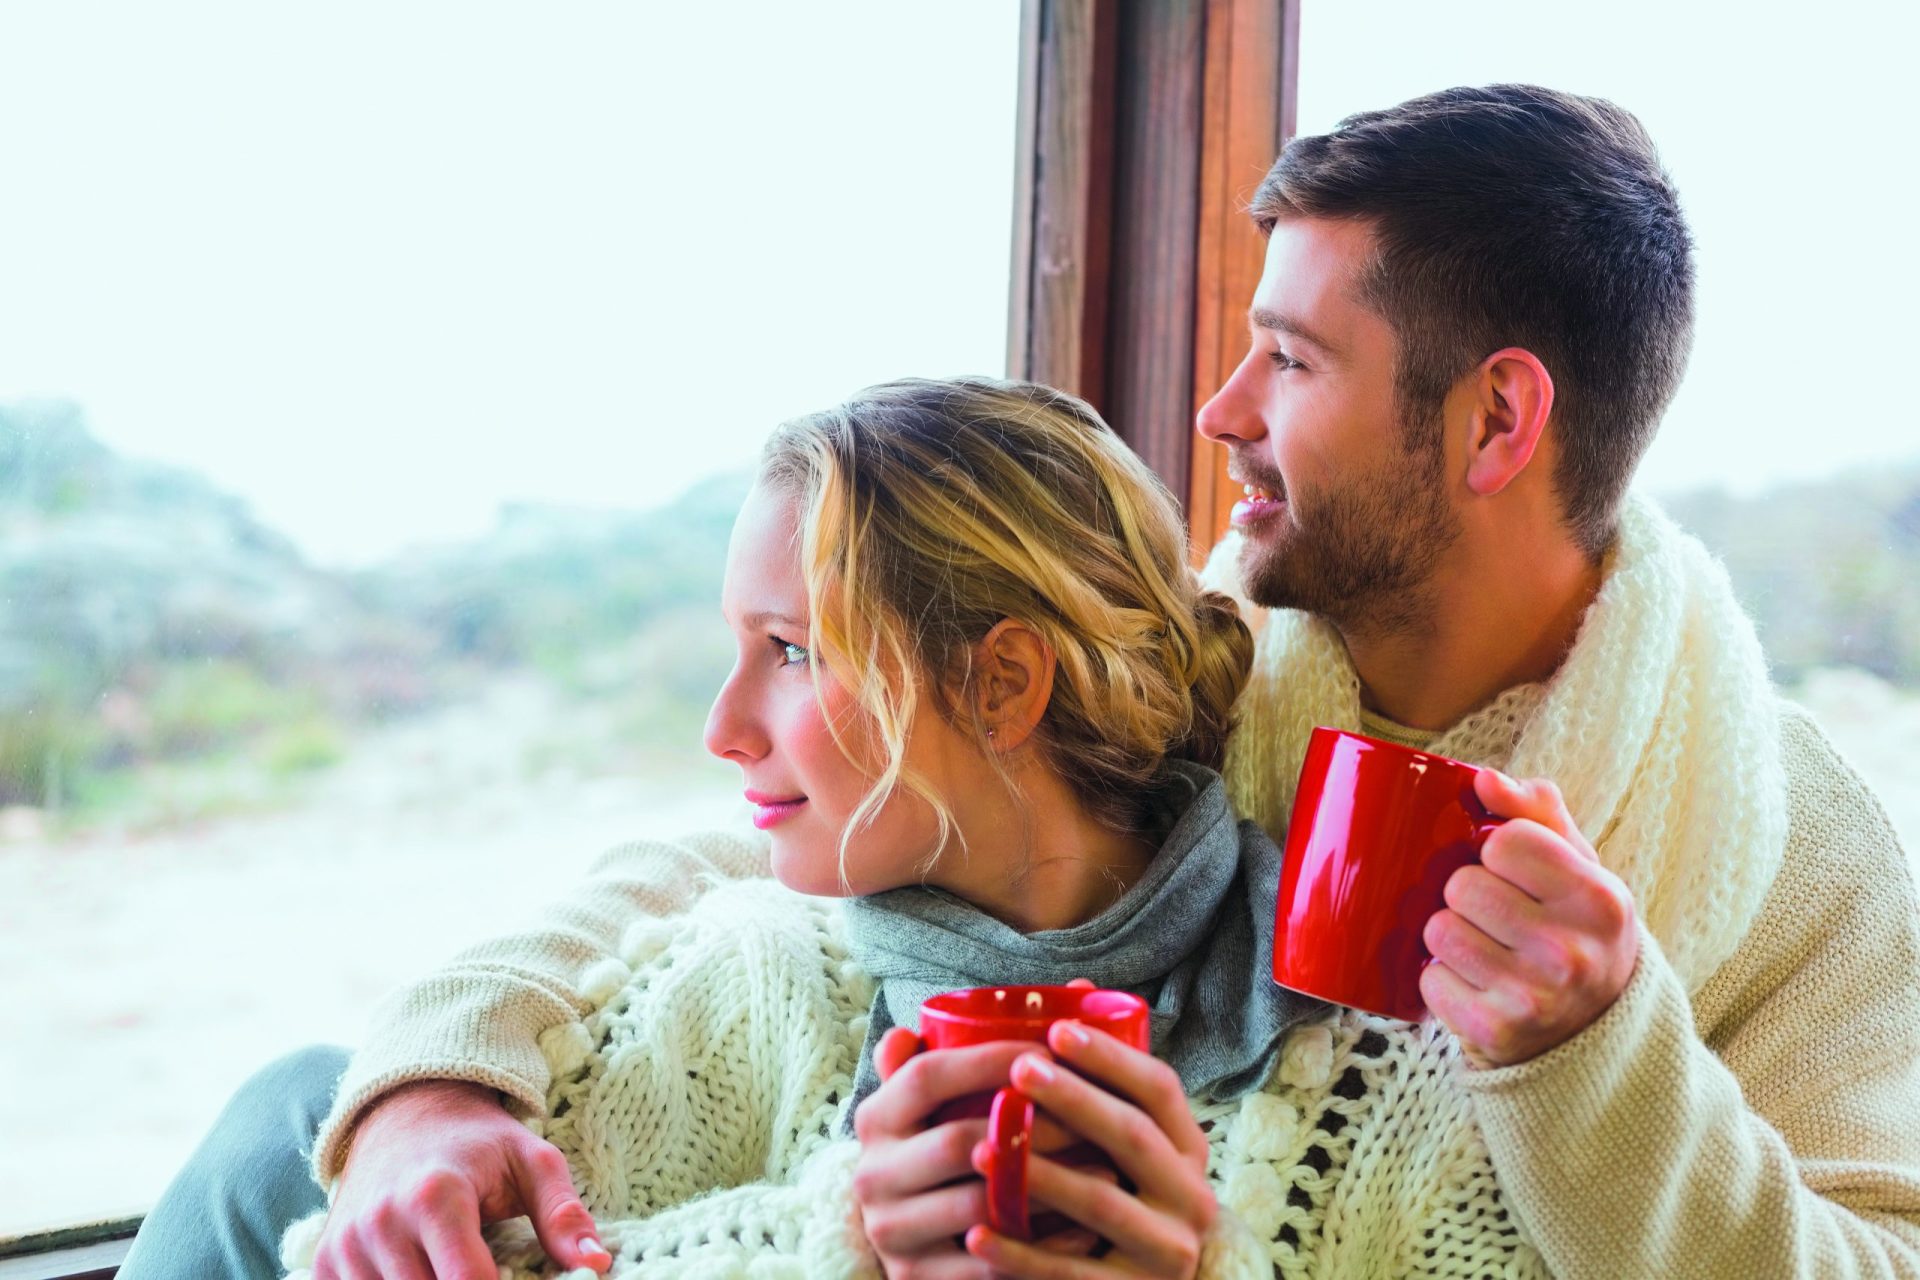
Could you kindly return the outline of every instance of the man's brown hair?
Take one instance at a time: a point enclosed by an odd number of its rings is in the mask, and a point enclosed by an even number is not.
[[[1363,220],[1373,229],[1378,252],[1357,283],[1360,300],[1383,316],[1397,334],[1396,393],[1412,430],[1433,432],[1446,391],[1488,354],[1511,345],[1538,355],[1555,381],[1552,421],[1558,452],[1554,479],[1568,525],[1581,547],[1596,558],[1611,538],[1627,484],[1679,382],[1692,340],[1693,248],[1674,189],[1638,119],[1610,102],[1524,85],[1446,89],[1385,110],[1350,115],[1328,134],[1297,138],[1287,146],[1253,197],[1250,212],[1265,234],[1280,220],[1299,217]]]

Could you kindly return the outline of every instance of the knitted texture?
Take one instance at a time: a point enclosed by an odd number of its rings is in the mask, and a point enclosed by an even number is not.
[[[769,842],[752,829],[743,833],[709,832],[674,840],[643,840],[622,844],[604,853],[565,899],[549,910],[537,928],[486,940],[459,953],[443,969],[387,994],[373,1012],[369,1034],[337,1086],[333,1105],[317,1131],[311,1164],[318,1184],[329,1188],[340,1172],[354,1124],[371,1101],[409,1081],[425,1079],[465,1080],[496,1089],[520,1116],[545,1115],[549,1071],[538,1042],[542,1031],[572,1021],[592,1005],[582,989],[590,972],[604,960],[618,957],[623,934],[635,921],[674,915],[713,885],[768,874]]]
[[[635,923],[622,940],[619,955],[593,964],[578,984],[589,1009],[581,1018],[552,1026],[539,1038],[551,1077],[546,1118],[527,1122],[560,1150],[613,1258],[612,1280],[641,1276],[849,1278],[880,1273],[860,1225],[850,1179],[860,1146],[833,1134],[847,1106],[875,983],[848,955],[840,903],[796,895],[770,880],[753,880],[717,887],[681,917]],[[503,1280],[549,1280],[558,1274],[522,1218],[487,1231]],[[1202,1273],[1210,1278],[1268,1275],[1260,1243],[1228,1219],[1208,1238]],[[296,1280],[306,1280],[322,1217],[316,1215],[288,1231],[282,1256]]]
[[[1431,750],[1523,776],[1551,778],[1606,865],[1621,877],[1688,990],[1697,989],[1732,953],[1748,930],[1781,863],[1786,829],[1785,790],[1773,693],[1757,638],[1718,562],[1646,499],[1628,503],[1598,591],[1568,657],[1545,689],[1513,689],[1434,740]],[[1254,677],[1241,703],[1225,773],[1238,808],[1282,841],[1308,739],[1317,724],[1357,730],[1361,721],[1359,679],[1336,631],[1323,619],[1294,611],[1275,611],[1260,622]],[[1243,598],[1236,579],[1238,535],[1218,547],[1208,566],[1209,584]]]
[[[1281,854],[1259,825],[1235,818],[1218,774],[1197,764],[1176,761],[1166,784],[1150,796],[1155,815],[1146,828],[1161,835],[1151,862],[1119,899],[1092,918],[1067,927],[1024,934],[943,890],[915,885],[845,902],[843,909],[851,953],[880,982],[855,1085],[856,1105],[880,1085],[873,1058],[880,1039],[895,1024],[918,1030],[921,1005],[932,996],[955,989],[1003,985],[1062,985],[1078,979],[1140,996],[1149,1007],[1151,1052],[1174,1068],[1187,1092],[1237,1097],[1259,1087],[1269,1074],[1288,1026],[1324,1011],[1324,1002],[1278,987],[1268,972]]]
[[[1753,930],[1691,1002],[1653,935],[1641,932],[1642,958],[1623,997],[1587,1031],[1534,1061],[1501,1070],[1469,1070],[1454,1038],[1434,1020],[1412,1025],[1349,1010],[1292,1031],[1268,1089],[1237,1104],[1197,1102],[1222,1203],[1268,1245],[1275,1274],[1288,1277],[1795,1277],[1920,1275],[1920,1020],[1920,920],[1906,859],[1876,803],[1800,711],[1782,708],[1783,746],[1792,786],[1789,851]]]
[[[1294,1029],[1265,1088],[1233,1104],[1195,1098],[1223,1214],[1206,1252],[1206,1275],[1357,1277],[1920,1275],[1920,964],[1920,923],[1905,857],[1872,799],[1800,712],[1785,709],[1781,739],[1791,781],[1790,850],[1755,929],[1691,1003],[1651,934],[1628,991],[1593,1027],[1536,1061],[1499,1071],[1467,1071],[1445,1029],[1344,1011]],[[850,1082],[870,980],[847,960],[836,909],[762,881],[718,887],[668,924],[641,924],[572,985],[593,995],[586,1014],[549,1030],[551,1138],[563,1149],[616,1257],[615,1276],[871,1276],[849,1184],[858,1144],[825,1138]],[[522,1223],[491,1232],[507,1280],[553,1276]],[[317,1231],[288,1233],[288,1264],[305,1263]]]

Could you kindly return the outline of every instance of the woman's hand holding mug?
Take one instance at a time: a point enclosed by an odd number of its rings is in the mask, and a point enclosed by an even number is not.
[[[853,1182],[867,1234],[891,1280],[986,1280],[990,1267],[963,1251],[960,1242],[968,1229],[988,1216],[986,1183],[973,1175],[972,1152],[988,1133],[986,1118],[964,1118],[931,1123],[942,1109],[1006,1083],[1015,1060],[1034,1051],[1033,1043],[1002,1041],[926,1054],[915,1032],[896,1026],[877,1045],[875,1066],[883,1082],[855,1113],[855,1130],[863,1147]],[[1091,1252],[1097,1241],[1089,1233],[1074,1231],[1057,1235],[1033,1247],[1050,1255]],[[1046,1124],[1035,1127],[1035,1145],[1045,1150],[1067,1146],[1078,1140]]]
[[[864,1146],[854,1183],[867,1231],[890,1277],[1097,1276],[1127,1273],[1190,1277],[1196,1271],[1202,1240],[1218,1210],[1206,1178],[1207,1147],[1176,1073],[1147,1053],[1147,1006],[1131,994],[1095,991],[1084,978],[1061,988],[984,988],[933,997],[921,1010],[921,1034],[895,1027],[877,1046],[875,1066],[884,1083],[855,1113],[856,1130]],[[1035,1205],[1068,1227],[1032,1243],[1025,1239]],[[1104,1240],[1113,1251],[1101,1259],[1090,1256]],[[1139,1194],[1117,1186],[1125,1175]]]
[[[1062,1021],[1049,1028],[1048,1053],[1030,1051],[1015,1061],[1012,1082],[1070,1131],[1101,1148],[1134,1188],[1131,1192],[1036,1152],[1030,1157],[1029,1188],[1031,1195],[1110,1244],[1110,1251],[1099,1259],[1067,1259],[977,1225],[966,1236],[967,1251],[990,1264],[996,1274],[1042,1280],[1119,1275],[1151,1275],[1187,1280],[1197,1273],[1203,1241],[1219,1211],[1207,1177],[1208,1147],[1177,1074],[1164,1062],[1079,1021]],[[992,1154],[983,1143],[975,1152],[975,1167],[982,1167]]]

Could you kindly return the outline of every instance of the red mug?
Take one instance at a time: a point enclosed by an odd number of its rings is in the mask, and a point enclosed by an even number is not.
[[[1486,838],[1504,821],[1480,804],[1474,786],[1482,768],[1438,755],[1323,726],[1312,732],[1292,810],[1278,892],[1272,971],[1277,984],[1325,1000],[1394,1019],[1417,1022],[1426,1012],[1418,978],[1432,958],[1422,937],[1429,918],[1444,907],[1444,884],[1459,867],[1478,862]]]
[[[967,989],[937,995],[922,1003],[919,1036],[929,1051],[1011,1040],[1045,1043],[1049,1026],[1058,1021],[1076,1020],[1107,1033],[1133,1047],[1146,1051],[1151,1036],[1147,1003],[1131,993],[1087,987],[1047,986],[1007,986]],[[1028,1167],[1035,1108],[1028,1096],[1010,1085],[993,1092],[957,1100],[935,1113],[934,1122],[987,1116],[990,1152],[985,1173],[988,1190],[988,1225],[1004,1236],[1024,1240],[1033,1238],[1028,1199]]]

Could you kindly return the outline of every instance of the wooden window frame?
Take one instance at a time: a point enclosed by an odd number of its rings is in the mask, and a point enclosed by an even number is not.
[[[1026,0],[1023,10],[1008,357],[1009,374],[1069,389],[1094,405],[1185,503],[1195,557],[1202,558],[1224,530],[1233,498],[1225,473],[1225,450],[1199,439],[1192,429],[1193,414],[1225,381],[1246,350],[1245,311],[1260,273],[1265,247],[1245,211],[1250,195],[1296,128],[1300,0],[1160,0],[1150,5],[1111,0]]]
[[[127,1253],[142,1219],[138,1216],[108,1219],[55,1230],[0,1237],[0,1280],[113,1280]]]

